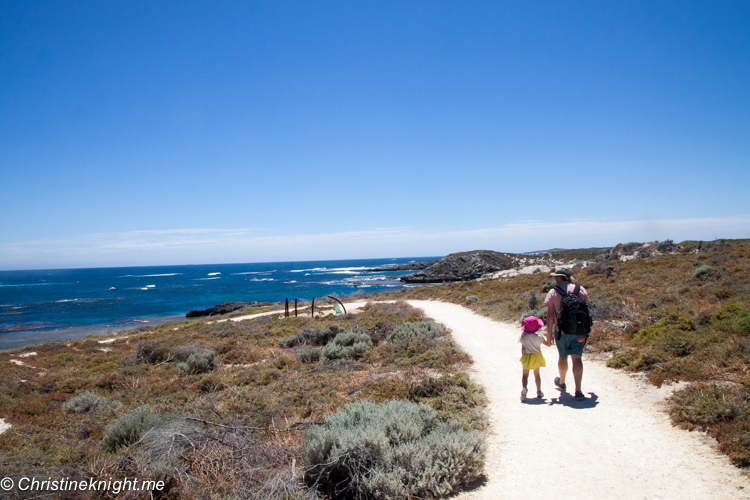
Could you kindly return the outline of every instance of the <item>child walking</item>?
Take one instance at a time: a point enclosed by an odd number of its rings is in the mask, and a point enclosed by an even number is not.
[[[541,352],[541,344],[548,346],[552,345],[545,338],[536,333],[545,325],[542,321],[534,316],[530,316],[523,320],[522,334],[519,340],[522,345],[522,355],[520,359],[523,367],[522,383],[523,387],[521,393],[521,402],[526,401],[528,391],[527,387],[529,374],[529,370],[533,370],[537,389],[537,398],[543,398],[543,393],[541,390],[541,385],[540,368],[546,366],[545,360]]]

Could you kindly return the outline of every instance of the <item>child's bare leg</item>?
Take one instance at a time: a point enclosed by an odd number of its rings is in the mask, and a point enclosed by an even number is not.
[[[541,390],[541,382],[540,369],[538,368],[534,370],[534,374],[536,386],[538,391]]]
[[[522,381],[522,385],[523,387],[527,387],[529,374],[529,370],[527,369],[523,369]]]

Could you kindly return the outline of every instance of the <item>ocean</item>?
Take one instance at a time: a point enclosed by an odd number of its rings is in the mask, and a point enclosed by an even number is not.
[[[201,265],[18,271],[0,271],[0,349],[10,349],[26,345],[117,331],[182,319],[188,311],[206,309],[222,302],[235,301],[274,302],[297,299],[309,300],[331,294],[348,295],[360,290],[369,292],[388,290],[408,286],[396,279],[405,272],[366,272],[367,269],[427,260],[436,257],[413,258]]]

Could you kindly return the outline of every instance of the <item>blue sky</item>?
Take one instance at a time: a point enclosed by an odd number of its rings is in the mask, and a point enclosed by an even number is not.
[[[0,2],[0,269],[232,262],[430,255],[479,248],[518,252],[553,247],[601,246],[629,240],[750,237],[750,32],[750,2],[83,2]]]

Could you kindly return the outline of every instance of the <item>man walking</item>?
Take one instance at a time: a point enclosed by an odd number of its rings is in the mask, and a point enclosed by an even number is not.
[[[568,369],[568,355],[572,361],[572,368],[575,384],[575,400],[582,401],[585,397],[581,389],[581,384],[583,372],[582,353],[587,340],[590,327],[590,317],[588,313],[589,300],[587,292],[582,286],[571,284],[572,278],[570,269],[559,268],[549,275],[556,280],[556,287],[549,291],[544,302],[548,308],[547,319],[547,340],[551,341],[553,337],[553,332],[559,355],[558,368],[560,375],[553,380],[555,384],[561,391],[566,392],[566,377]],[[579,314],[579,326],[583,320],[587,323],[587,327],[576,326],[574,318],[572,324],[569,317],[563,318],[563,300],[565,296],[572,296],[566,302],[575,306],[577,301],[585,311]],[[584,307],[574,296],[585,302]],[[566,311],[567,316],[573,313]],[[581,333],[582,329],[586,333]]]

